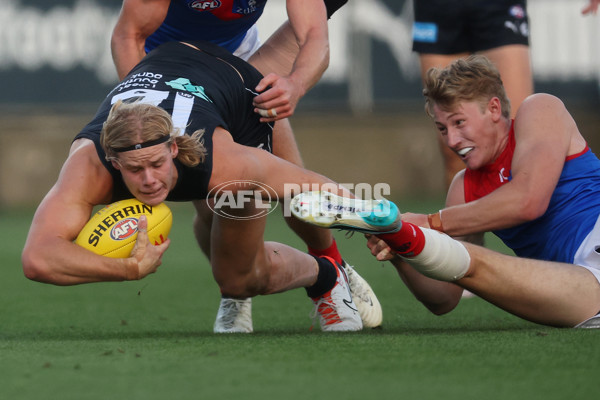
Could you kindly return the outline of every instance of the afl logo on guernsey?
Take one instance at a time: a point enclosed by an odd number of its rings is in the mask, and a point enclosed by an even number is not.
[[[118,241],[127,239],[133,235],[137,232],[138,219],[131,217],[122,220],[117,223],[110,231],[110,237],[114,240]]]
[[[189,3],[189,7],[192,9],[196,11],[200,11],[213,10],[219,8],[222,4],[220,0],[196,0]]]

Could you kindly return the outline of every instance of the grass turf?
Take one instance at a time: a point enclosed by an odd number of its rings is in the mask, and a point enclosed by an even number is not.
[[[7,399],[227,399],[304,398],[383,399],[579,399],[595,397],[599,391],[600,345],[597,331],[547,328],[520,320],[476,298],[465,300],[451,313],[438,318],[428,313],[410,294],[391,267],[377,262],[369,255],[360,234],[348,239],[342,233],[335,233],[342,253],[373,286],[384,308],[384,328],[353,333],[326,334],[310,329],[311,304],[302,289],[254,299],[254,335],[213,335],[212,326],[220,297],[207,263],[197,247],[191,233],[192,206],[174,205],[175,221],[171,237],[173,242],[158,272],[139,282],[105,283],[60,288],[28,281],[22,275],[19,259],[32,212],[1,212],[0,249],[0,398]],[[304,248],[275,215],[270,221],[266,238]],[[409,210],[431,209],[427,203],[402,204]],[[490,246],[505,251],[497,241],[489,239]]]

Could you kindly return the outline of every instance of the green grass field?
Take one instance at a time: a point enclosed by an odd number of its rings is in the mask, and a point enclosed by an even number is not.
[[[312,305],[302,290],[254,299],[254,335],[213,335],[212,327],[220,296],[207,264],[191,235],[191,205],[175,205],[171,246],[158,272],[139,282],[88,284],[74,287],[57,287],[29,281],[22,276],[20,254],[33,213],[22,211],[0,212],[0,253],[0,399],[308,399],[568,399],[596,398],[600,392],[600,336],[598,331],[549,328],[522,321],[476,298],[464,300],[454,312],[442,317],[431,316],[411,295],[391,267],[377,262],[370,256],[360,234],[347,239],[341,232],[336,234],[342,253],[373,286],[384,308],[383,328],[355,333],[324,334],[310,329]],[[271,220],[266,238],[304,248],[275,215]],[[429,205],[417,201],[403,206],[414,211]],[[489,240],[491,246],[503,250],[497,242]]]

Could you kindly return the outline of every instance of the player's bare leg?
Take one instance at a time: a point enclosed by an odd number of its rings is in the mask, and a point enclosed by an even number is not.
[[[277,293],[296,288],[304,287],[316,306],[325,303],[327,307],[316,308],[321,320],[321,328],[325,331],[351,331],[363,329],[361,319],[346,285],[347,281],[343,275],[342,268],[327,260],[322,260],[280,243],[262,241],[267,217],[240,220],[215,216],[213,220],[211,235],[211,263],[214,276],[224,297],[230,299],[244,299],[256,296]],[[256,215],[257,210],[247,207],[242,210],[228,210],[228,215],[244,217]],[[250,320],[249,331],[252,331],[251,317],[241,315],[235,310],[236,314],[233,319]],[[228,332],[241,332],[236,327]]]
[[[495,252],[475,245],[464,244],[472,258],[471,267],[465,276],[456,283],[470,290],[486,300],[509,312],[531,321],[548,325],[572,327],[600,312],[600,285],[591,272],[582,267],[571,264],[557,263],[513,257]]]
[[[324,227],[356,230],[374,235],[368,241],[373,254],[379,254],[382,239],[402,260],[392,259],[407,286],[427,306],[433,305],[436,314],[447,312],[456,306],[460,292],[455,290],[455,285],[473,292],[484,299],[509,312],[531,321],[547,325],[573,327],[599,314],[600,308],[600,285],[594,274],[585,268],[577,265],[508,256],[476,245],[456,240],[445,234],[432,229],[422,228],[395,218],[397,207],[386,207],[367,208],[356,207],[356,200],[339,196],[323,195],[313,192],[305,192],[294,197],[291,208],[298,219]],[[405,261],[420,274],[408,273],[402,268]],[[433,285],[431,280],[442,281]],[[355,203],[351,208],[345,204]],[[331,203],[332,208],[324,203]]]

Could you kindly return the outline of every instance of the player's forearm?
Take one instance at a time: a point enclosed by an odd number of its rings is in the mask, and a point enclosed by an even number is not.
[[[526,194],[503,187],[478,200],[469,203],[442,209],[439,215],[440,230],[453,237],[467,236],[478,233],[513,227],[532,220],[543,214],[546,208],[540,205],[531,206],[532,198]]]
[[[137,278],[134,273],[138,269],[134,259],[126,258],[121,259],[99,256],[73,243],[63,240],[56,240],[43,245],[26,244],[22,257],[23,269],[27,278],[36,281],[58,285],[73,285],[87,283],[110,281],[123,281]]]
[[[113,36],[111,43],[111,50],[113,59],[119,79],[122,80],[141,60],[145,56],[144,43],[143,41],[137,40],[130,38],[121,38],[117,36]]]
[[[289,76],[293,81],[298,82],[303,95],[315,85],[320,79],[328,67],[329,63],[329,43],[326,37],[315,37],[314,39],[310,39],[300,46],[300,50]]]

